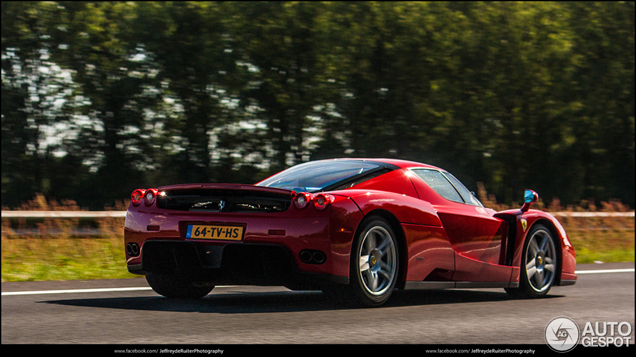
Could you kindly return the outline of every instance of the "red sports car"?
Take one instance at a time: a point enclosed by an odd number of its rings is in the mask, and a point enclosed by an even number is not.
[[[135,190],[126,216],[125,241],[128,268],[130,272],[144,275],[154,291],[166,297],[202,298],[218,284],[281,285],[293,289],[318,289],[369,306],[379,306],[388,300],[394,289],[420,289],[501,287],[513,296],[542,297],[555,285],[570,285],[576,283],[574,250],[563,227],[552,215],[528,208],[539,196],[527,189],[523,208],[498,212],[484,207],[476,197],[449,172],[434,166],[402,160],[384,159],[336,159],[308,162],[289,168],[254,185],[232,184],[186,184]]]

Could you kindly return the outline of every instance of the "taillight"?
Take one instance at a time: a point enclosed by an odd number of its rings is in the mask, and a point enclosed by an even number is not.
[[[311,198],[310,194],[303,192],[301,192],[296,195],[294,199],[294,203],[297,208],[301,209],[307,206]]]
[[[152,188],[147,190],[146,189],[144,197],[145,203],[148,206],[152,205],[154,203],[156,195],[157,195],[157,189]]]
[[[140,205],[144,197],[145,191],[146,190],[141,189],[137,189],[133,191],[131,195],[131,200],[133,205],[136,206]]]
[[[320,210],[324,210],[329,204],[335,200],[333,196],[325,194],[319,194],[314,197],[314,205],[316,209]]]

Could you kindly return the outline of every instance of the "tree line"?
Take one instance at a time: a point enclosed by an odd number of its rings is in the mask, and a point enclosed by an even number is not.
[[[474,191],[479,181],[502,202],[522,201],[523,188],[534,188],[544,199],[559,198],[565,205],[587,199],[618,199],[634,207],[634,2],[64,2],[8,2],[2,2],[2,206],[13,207],[39,193],[53,199],[71,199],[93,210],[129,197],[133,189],[188,182],[255,182],[292,165],[315,159],[346,157],[393,157],[429,163],[449,170]]]

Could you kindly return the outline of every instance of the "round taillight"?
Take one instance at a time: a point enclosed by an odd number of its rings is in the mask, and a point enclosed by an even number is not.
[[[332,202],[333,202],[335,198],[333,196],[324,194],[318,194],[314,199],[314,204],[315,208],[319,210],[323,210]]]
[[[301,209],[307,206],[310,200],[311,200],[311,196],[305,192],[301,192],[296,195],[296,196],[294,200],[294,203],[297,208]]]
[[[131,195],[131,200],[133,205],[136,206],[140,205],[144,197],[145,190],[141,189],[137,189],[133,191]]]
[[[155,198],[157,194],[157,190],[155,189],[150,189],[146,190],[144,197],[145,204],[148,205],[148,206],[153,204],[155,200]]]

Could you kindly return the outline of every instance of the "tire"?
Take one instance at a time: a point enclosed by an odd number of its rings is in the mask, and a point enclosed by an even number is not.
[[[558,272],[558,256],[555,241],[550,230],[545,226],[541,224],[537,224],[532,227],[529,232],[522,252],[519,283],[519,288],[509,288],[505,290],[513,297],[530,298],[537,298],[545,296],[551,288]]]
[[[364,225],[354,242],[350,262],[350,291],[356,300],[366,306],[375,307],[383,304],[390,298],[398,279],[399,265],[399,254],[396,236],[388,222],[380,217],[373,217]]]
[[[196,285],[192,282],[177,275],[158,274],[150,273],[146,275],[146,279],[151,288],[157,293],[168,298],[191,299],[199,299],[210,293],[214,287],[213,285]]]

